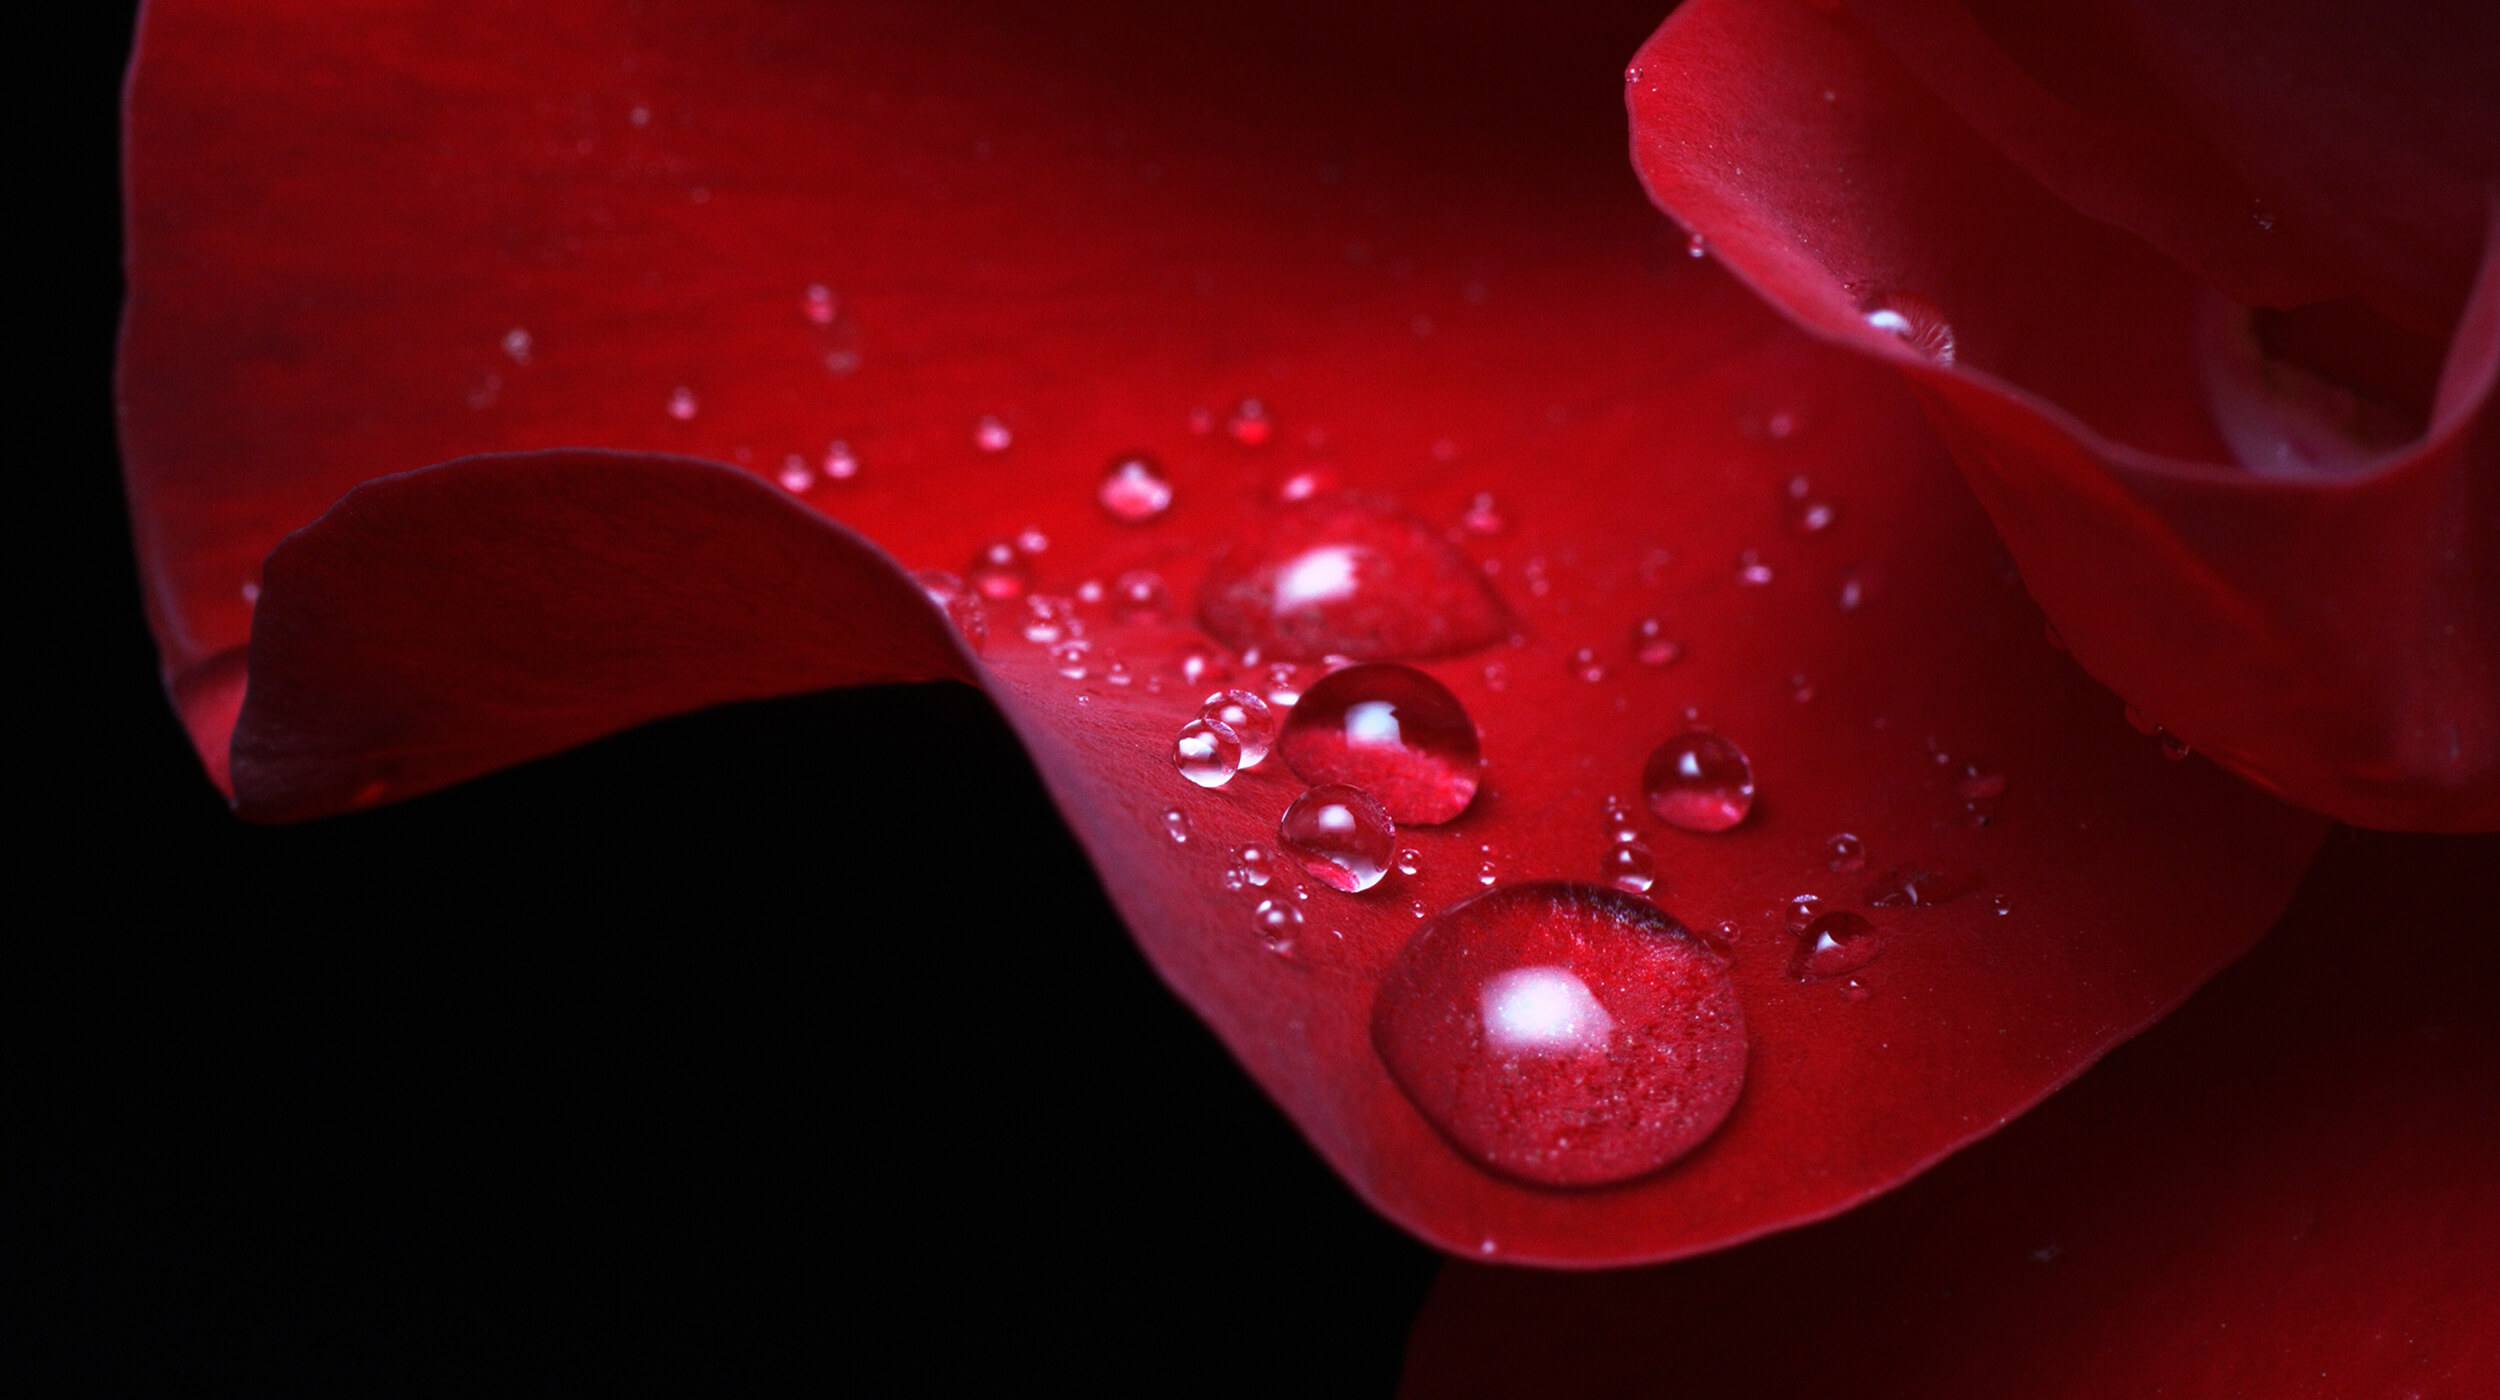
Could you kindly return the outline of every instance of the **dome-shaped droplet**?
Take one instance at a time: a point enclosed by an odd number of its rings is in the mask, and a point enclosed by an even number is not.
[[[1608,843],[1600,860],[1600,873],[1605,883],[1631,893],[1642,894],[1648,892],[1656,882],[1655,855],[1645,844],[1632,841]]]
[[[916,573],[913,577],[928,598],[942,610],[975,654],[984,651],[987,634],[985,611],[979,597],[956,575],[942,571],[930,570]]]
[[[1752,807],[1755,789],[1749,759],[1731,740],[1707,730],[1694,730],[1675,736],[1652,753],[1643,773],[1643,790],[1650,809],[1661,819],[1683,830],[1704,833],[1725,831],[1744,821]]]
[[[828,479],[846,481],[854,478],[858,474],[860,463],[856,453],[846,441],[837,440],[829,444],[822,458],[822,471]]]
[[[1143,524],[1160,516],[1171,506],[1173,489],[1158,460],[1144,452],[1130,452],[1114,458],[1108,466],[1096,492],[1100,506],[1112,518],[1126,524]]]
[[[1264,887],[1273,877],[1275,867],[1273,855],[1264,847],[1254,844],[1249,844],[1235,849],[1231,856],[1230,869],[1237,873],[1243,886]]]
[[[838,307],[836,297],[830,288],[823,284],[810,284],[804,288],[801,300],[803,315],[808,322],[820,326],[830,325],[836,318]]]
[[[1683,656],[1683,647],[1667,635],[1666,625],[1661,618],[1644,618],[1634,626],[1632,638],[1634,656],[1641,664],[1649,666],[1664,666],[1673,664]]]
[[[1791,932],[1801,934],[1816,920],[1828,912],[1827,903],[1821,896],[1811,893],[1802,893],[1792,897],[1782,911],[1785,923]]]
[[[1291,951],[1295,937],[1303,926],[1304,916],[1292,901],[1271,897],[1260,900],[1253,910],[1252,921],[1255,932],[1271,951],[1282,953]]]
[[[1624,893],[1561,881],[1502,887],[1447,909],[1417,929],[1384,977],[1374,1003],[1371,1038],[1394,1080],[1433,1125],[1464,1152],[1494,1170],[1547,1186],[1589,1186],[1627,1180],[1664,1167],[1703,1143],[1731,1111],[1744,1085],[1747,1045],[1743,1013],[1723,959],[1657,907]]]
[[[1310,788],[1294,800],[1278,823],[1279,846],[1315,879],[1333,889],[1357,894],[1379,883],[1391,865],[1396,831],[1389,813],[1364,790],[1345,784],[1327,784]]]
[[[1457,697],[1431,675],[1400,663],[1361,663],[1331,672],[1309,686],[1287,717],[1276,746],[1293,772],[1312,783],[1350,783],[1373,795],[1400,825],[1436,825],[1455,819],[1470,804],[1481,782],[1482,760],[1475,724]]]
[[[1239,739],[1242,751],[1241,768],[1253,768],[1267,756],[1275,739],[1276,725],[1272,710],[1264,699],[1251,691],[1232,689],[1209,695],[1201,705],[1200,717],[1225,724]]]
[[[994,602],[1012,601],[1023,598],[1032,585],[1032,572],[1029,556],[1012,540],[1000,538],[982,546],[974,555],[967,568],[965,577],[975,592],[984,599]]]
[[[1191,782],[1206,788],[1220,787],[1231,780],[1238,770],[1241,748],[1239,740],[1228,727],[1200,718],[1185,724],[1176,737],[1171,756],[1174,767]]]
[[[1454,654],[1497,643],[1510,632],[1510,617],[1475,566],[1438,533],[1403,512],[1355,498],[1331,495],[1279,510],[1215,553],[1200,588],[1198,615],[1208,632],[1240,651],[1256,646],[1273,657],[1309,660],[1335,653],[1358,660],[1427,658]]]
[[[1114,582],[1109,594],[1120,612],[1131,619],[1160,619],[1168,613],[1170,605],[1169,589],[1161,575],[1151,570],[1139,569],[1123,572]]]
[[[1912,293],[1895,292],[1884,296],[1870,304],[1863,317],[1867,325],[1894,337],[1919,354],[1941,365],[1950,365],[1955,361],[1956,341],[1954,331],[1939,308],[1926,298]]]
[[[813,471],[804,458],[797,454],[788,454],[776,478],[784,489],[796,493],[804,492],[814,485],[815,479]]]
[[[1829,837],[1825,844],[1828,868],[1835,873],[1853,873],[1863,869],[1866,861],[1863,840],[1854,834],[1843,832]]]
[[[1190,838],[1191,826],[1185,813],[1175,807],[1164,811],[1162,815],[1162,822],[1166,833],[1175,844],[1186,844]]]
[[[679,386],[672,390],[666,402],[666,411],[669,417],[679,422],[691,421],[699,411],[699,401],[691,388]]]
[[[1798,946],[1790,968],[1791,975],[1803,980],[1816,980],[1854,972],[1874,961],[1884,948],[1884,938],[1869,920],[1856,913],[1844,911],[1821,915],[1798,932]]]
[[[1226,426],[1228,432],[1236,442],[1246,446],[1257,446],[1266,442],[1273,433],[1273,421],[1261,400],[1252,397],[1241,399],[1229,417]]]
[[[987,453],[1003,452],[1012,445],[1013,435],[1007,424],[995,415],[984,415],[976,422],[973,432],[974,445],[981,451]]]

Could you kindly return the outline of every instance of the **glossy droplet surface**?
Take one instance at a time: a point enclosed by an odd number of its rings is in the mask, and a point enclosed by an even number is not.
[[[1186,814],[1176,808],[1165,810],[1162,815],[1162,821],[1165,832],[1175,844],[1186,844],[1190,838],[1191,828]]]
[[[1299,908],[1292,902],[1271,897],[1260,900],[1251,913],[1253,929],[1270,950],[1281,953],[1290,952],[1295,938],[1303,926],[1304,918]]]
[[[1278,822],[1278,842],[1288,856],[1316,880],[1336,890],[1355,894],[1372,888],[1387,874],[1393,855],[1396,829],[1388,812],[1364,790],[1344,784],[1326,784],[1304,791],[1287,809]]]
[[[1655,854],[1645,845],[1635,841],[1610,844],[1601,858],[1601,875],[1607,884],[1630,893],[1641,894],[1648,892],[1656,882]]]
[[[1207,788],[1219,787],[1230,781],[1238,771],[1241,748],[1239,740],[1230,729],[1220,724],[1201,719],[1186,723],[1176,736],[1171,755],[1173,766],[1185,778],[1196,785]]]
[[[1031,587],[1032,574],[1029,556],[1012,540],[1001,539],[990,542],[979,549],[968,564],[965,577],[979,597],[993,602],[1022,599]]]
[[[978,655],[984,650],[987,636],[986,616],[980,598],[956,575],[942,571],[930,570],[916,573],[912,576],[928,598],[943,611],[973,652]]]
[[[1395,508],[1350,497],[1324,497],[1277,510],[1214,553],[1201,586],[1197,612],[1206,631],[1239,651],[1256,647],[1272,657],[1309,660],[1336,653],[1355,660],[1431,658],[1473,650],[1502,640],[1510,631],[1509,613],[1490,590],[1481,572],[1440,534]]]
[[[1756,793],[1749,759],[1735,743],[1712,731],[1691,730],[1670,739],[1653,752],[1643,771],[1643,792],[1650,808],[1661,820],[1686,831],[1706,833],[1725,831],[1746,820]]]
[[[801,300],[802,311],[806,321],[819,326],[829,325],[836,319],[837,301],[831,289],[823,284],[811,284],[804,288]]]
[[[974,424],[973,439],[976,448],[986,453],[1004,452],[1012,444],[1013,438],[1012,431],[1001,419],[994,415],[984,415]]]
[[[1852,833],[1843,832],[1829,837],[1825,844],[1828,869],[1838,873],[1853,873],[1865,868],[1865,851],[1862,839]]]
[[[1270,752],[1276,733],[1273,710],[1261,696],[1247,690],[1229,689],[1206,697],[1200,709],[1200,717],[1226,725],[1238,737],[1241,747],[1241,768],[1256,767]]]
[[[1682,646],[1667,635],[1665,622],[1657,618],[1645,618],[1635,625],[1632,635],[1632,645],[1635,658],[1642,664],[1648,666],[1664,666],[1674,664],[1683,654]]]
[[[1472,801],[1481,783],[1482,759],[1476,727],[1459,699],[1432,676],[1402,663],[1380,662],[1351,665],[1327,674],[1307,688],[1286,719],[1276,748],[1294,773],[1313,783],[1351,784],[1371,794],[1402,825],[1436,825],[1457,818]]]
[[[1884,938],[1869,920],[1856,913],[1843,911],[1821,915],[1798,932],[1798,946],[1790,967],[1791,975],[1803,980],[1817,980],[1854,972],[1870,964],[1883,951]]]
[[[691,389],[680,385],[672,391],[666,402],[666,411],[669,417],[680,422],[691,421],[699,411],[699,401]]]
[[[846,481],[857,476],[860,464],[858,457],[847,442],[838,440],[830,443],[822,459],[822,471],[828,479]]]
[[[1921,355],[1941,365],[1953,364],[1956,354],[1956,339],[1952,328],[1934,302],[1916,294],[1895,292],[1878,299],[1863,313],[1866,325],[1894,337]]]
[[[1111,460],[1098,487],[1097,498],[1104,511],[1114,519],[1126,524],[1143,524],[1160,516],[1172,505],[1173,489],[1159,462],[1147,453],[1126,453]]]
[[[1743,1088],[1747,1051],[1744,1018],[1724,960],[1657,907],[1621,892],[1567,882],[1539,882],[1499,888],[1447,909],[1418,928],[1387,972],[1374,1001],[1372,1041],[1395,1082],[1435,1128],[1477,1163],[1520,1179],[1552,1186],[1591,1186],[1634,1178],[1664,1167],[1703,1143],[1730,1112]]]
[[[1237,442],[1245,446],[1257,446],[1265,443],[1273,433],[1273,421],[1262,401],[1256,398],[1243,398],[1226,421],[1227,432]]]

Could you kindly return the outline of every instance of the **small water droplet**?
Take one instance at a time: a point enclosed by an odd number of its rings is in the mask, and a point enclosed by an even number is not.
[[[534,340],[528,330],[516,327],[507,331],[501,339],[500,344],[502,351],[518,365],[530,364]]]
[[[1490,662],[1483,667],[1482,677],[1487,688],[1492,691],[1499,692],[1506,689],[1508,676],[1507,666],[1499,662]]]
[[[637,128],[645,128],[650,124],[652,117],[651,109],[647,105],[637,104],[630,109],[628,116],[630,124]]]
[[[1399,873],[1410,877],[1416,875],[1420,867],[1421,854],[1416,848],[1408,847],[1399,849],[1396,856],[1396,868]]]
[[[1855,834],[1844,832],[1830,836],[1825,843],[1828,869],[1837,873],[1854,873],[1864,868],[1865,853],[1862,839]]]
[[[1238,737],[1223,724],[1196,718],[1184,725],[1176,737],[1171,756],[1174,767],[1191,782],[1206,788],[1220,787],[1231,780],[1239,769],[1241,746]]]
[[[1481,780],[1482,756],[1475,724],[1457,697],[1431,675],[1397,662],[1353,664],[1325,675],[1306,690],[1282,726],[1277,748],[1289,767],[1308,782],[1360,786],[1403,825],[1437,825],[1457,818],[1474,798]]]
[[[1968,819],[1974,826],[1986,826],[1994,821],[1999,802],[2007,788],[2007,777],[1985,759],[1972,759],[1963,764],[1962,775],[1956,783],[1956,790],[1963,802]]]
[[[2277,217],[2261,199],[2252,198],[2249,207],[2251,220],[2261,232],[2271,233],[2277,225]]]
[[[836,319],[837,305],[836,299],[830,288],[822,283],[808,285],[803,291],[801,299],[802,312],[806,320],[817,326],[828,326]]]
[[[1774,574],[1772,568],[1761,559],[1757,551],[1748,549],[1739,554],[1737,581],[1742,585],[1754,587],[1766,586],[1773,581]]]
[[[240,586],[240,595],[247,604],[256,605],[261,595],[261,587],[257,582],[247,581]]]
[[[978,419],[973,430],[973,441],[977,449],[986,453],[1001,453],[1012,445],[1013,435],[1006,423],[995,415],[985,414]]]
[[[1899,340],[1915,352],[1940,365],[1952,365],[1956,354],[1955,333],[1939,308],[1932,302],[1917,294],[1896,292],[1887,295],[1870,304],[1863,317],[1866,324]]]
[[[1652,753],[1643,772],[1643,792],[1651,811],[1661,819],[1682,830],[1705,833],[1726,831],[1744,821],[1753,806],[1755,788],[1749,760],[1736,744],[1715,732],[1693,729],[1668,740]]]
[[[1112,458],[1098,487],[1097,497],[1102,509],[1114,519],[1127,524],[1142,524],[1160,517],[1171,505],[1174,491],[1158,460],[1144,452],[1131,452]]]
[[[1115,605],[1124,616],[1134,621],[1161,619],[1169,612],[1170,592],[1161,575],[1151,570],[1140,569],[1124,572],[1114,582],[1110,594]]]
[[[1052,646],[1049,653],[1054,668],[1062,677],[1073,680],[1086,679],[1091,673],[1091,648],[1088,642],[1078,639],[1060,641]]]
[[[846,481],[856,477],[860,465],[858,457],[846,441],[836,440],[829,444],[822,459],[822,471],[829,480]]]
[[[1023,615],[1020,626],[1026,640],[1037,645],[1050,645],[1081,636],[1084,629],[1071,599],[1033,592],[1023,599]]]
[[[1356,659],[1415,659],[1449,655],[1492,644],[1509,633],[1512,621],[1477,568],[1438,533],[1401,511],[1355,498],[1334,495],[1277,511],[1212,556],[1199,596],[1199,618],[1209,633],[1241,650],[1257,646],[1279,657],[1307,659],[1337,653]]]
[[[1829,527],[1836,517],[1836,510],[1830,503],[1821,501],[1808,501],[1800,505],[1794,515],[1796,527],[1802,533],[1818,533]]]
[[[1574,649],[1566,663],[1568,673],[1587,683],[1601,683],[1607,678],[1608,670],[1594,648],[1585,646]]]
[[[1358,893],[1374,887],[1386,874],[1393,855],[1395,828],[1389,813],[1364,790],[1340,782],[1315,786],[1297,797],[1278,821],[1278,843],[1313,879],[1341,892]]]
[[[1015,538],[1016,546],[1028,555],[1038,555],[1048,550],[1050,546],[1050,538],[1037,526],[1029,525],[1020,529]]]
[[[815,476],[804,457],[797,454],[790,454],[785,457],[783,465],[777,476],[778,483],[785,489],[794,493],[804,492],[815,484]]]
[[[1489,493],[1476,493],[1461,520],[1461,525],[1469,533],[1481,536],[1489,536],[1501,533],[1506,527],[1506,521],[1498,509],[1494,497]]]
[[[1269,753],[1277,732],[1274,712],[1261,696],[1247,690],[1230,689],[1206,696],[1199,711],[1202,718],[1221,723],[1235,734],[1241,747],[1239,767],[1245,769],[1257,766]]]
[[[1642,81],[1643,71],[1639,64],[1627,65],[1624,71],[1624,80],[1627,85],[1634,85]],[[1485,1243],[1490,1246],[1490,1240]]]
[[[1842,612],[1852,612],[1858,609],[1866,599],[1870,580],[1863,571],[1852,569],[1844,572],[1837,593],[1837,605]]]
[[[1649,617],[1636,623],[1632,632],[1632,646],[1635,657],[1641,664],[1654,667],[1671,665],[1681,659],[1684,650],[1680,644],[1666,635],[1666,625],[1661,618]]]
[[[2177,761],[2190,757],[2193,751],[2191,746],[2166,729],[2156,726],[2155,735],[2163,755],[2166,759]]]
[[[1228,873],[1237,879],[1240,887],[1265,887],[1273,877],[1273,857],[1264,847],[1252,844],[1236,848],[1232,854]]]
[[[1871,989],[1866,982],[1856,977],[1849,977],[1842,982],[1841,995],[1844,1000],[1851,1003],[1864,1002],[1871,994]]]
[[[1807,893],[1793,896],[1780,912],[1791,933],[1801,933],[1827,910],[1825,901],[1818,895]]]
[[[1605,883],[1631,893],[1640,894],[1648,892],[1656,881],[1655,854],[1645,845],[1636,841],[1609,843],[1601,857],[1600,872]]]
[[[1698,259],[1706,257],[1708,253],[1708,246],[1705,237],[1698,233],[1688,233],[1684,245],[1689,258]]]
[[[914,578],[929,599],[940,608],[976,655],[984,651],[987,633],[985,611],[979,597],[955,574],[932,570],[915,573]]]
[[[1298,907],[1290,902],[1271,897],[1259,901],[1252,913],[1253,928],[1263,943],[1273,952],[1290,953],[1296,936],[1304,924],[1304,917]]]
[[[1114,687],[1126,687],[1134,682],[1134,672],[1124,660],[1114,657],[1107,657],[1104,666],[1104,679]]]
[[[699,412],[699,402],[691,389],[685,386],[679,386],[672,390],[666,402],[666,411],[669,417],[679,422],[690,422]]]
[[[1334,469],[1324,466],[1303,468],[1292,473],[1278,484],[1277,499],[1288,504],[1308,501],[1335,492],[1341,488],[1342,483]]]
[[[1724,947],[1732,947],[1741,937],[1742,927],[1733,920],[1721,920],[1716,923],[1711,931]]]
[[[1298,704],[1303,694],[1301,669],[1290,662],[1275,662],[1262,667],[1259,678],[1267,700],[1273,710],[1290,710]]]
[[[1235,441],[1245,446],[1258,446],[1265,443],[1272,434],[1274,424],[1264,404],[1255,397],[1241,399],[1226,422],[1227,432]]]
[[[1174,665],[1176,673],[1184,685],[1194,689],[1225,676],[1229,668],[1226,655],[1210,643],[1193,641],[1183,645],[1176,655]]]
[[[2001,917],[2010,915],[2012,911],[2012,902],[2008,896],[2000,894],[1991,898],[1990,905],[1991,912],[1995,915]]]
[[[1190,840],[1191,828],[1187,815],[1178,808],[1165,809],[1162,815],[1162,822],[1166,833],[1175,844],[1185,844]]]
[[[1966,891],[1971,883],[1965,875],[1930,866],[1906,865],[1888,868],[1870,887],[1869,903],[1877,907],[1896,908],[1923,908],[1941,904]]]
[[[1855,972],[1871,963],[1883,950],[1884,938],[1869,920],[1855,912],[1841,911],[1821,915],[1798,931],[1798,947],[1790,967],[1790,974],[1800,980],[1817,980]]]
[[[1371,1019],[1372,1042],[1399,1088],[1448,1139],[1491,1169],[1547,1186],[1592,1186],[1640,1177],[1682,1157],[1715,1132],[1742,1093],[1746,1055],[1745,1020],[1724,960],[1657,907],[1625,893],[1581,884],[1538,882],[1501,888],[1446,909],[1415,931],[1380,984]]]
[[[1477,870],[1477,880],[1480,885],[1490,887],[1498,883],[1499,875],[1497,862],[1491,857],[1490,848],[1484,852],[1485,858],[1480,860]]]

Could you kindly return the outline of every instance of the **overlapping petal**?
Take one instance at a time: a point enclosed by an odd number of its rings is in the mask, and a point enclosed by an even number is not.
[[[416,792],[680,707],[872,678],[972,676],[1016,724],[1149,956],[1359,1191],[1446,1248],[1578,1265],[1670,1257],[1832,1213],[1901,1181],[2032,1104],[2251,945],[2287,898],[2320,825],[2128,729],[2115,701],[2052,647],[1987,522],[1890,373],[1792,331],[1664,231],[1622,169],[1612,73],[1647,21],[1544,37],[1468,20],[1401,65],[1372,37],[1096,11],[725,6],[696,15],[580,0],[481,19],[396,0],[346,5],[152,6],[131,101],[133,296],[124,356],[126,445],[142,554],[173,688],[213,768],[225,754],[244,811],[293,818]],[[1499,879],[1599,878],[1608,798],[1633,799],[1650,749],[1695,722],[1745,745],[1762,795],[1745,825],[1705,837],[1642,821],[1662,906],[1725,943],[1753,1043],[1742,1099],[1715,1138],[1663,1173],[1595,1191],[1542,1190],[1485,1171],[1417,1116],[1368,1039],[1372,991],[1417,920]],[[1401,833],[1417,868],[1360,897],[1313,890],[1282,956],[1222,877],[1233,847],[1266,840],[1298,785],[1273,762],[1208,793],[1171,772],[1171,734],[1196,709],[1190,600],[1214,550],[1272,523],[1290,481],[1392,502],[1485,576],[1518,627],[1508,642],[1421,662],[1467,705],[1484,737],[1487,787],[1456,823]],[[1179,603],[1158,616],[1075,602],[1085,647],[998,602],[982,648],[952,637],[903,570],[960,569],[988,542],[1019,538],[1043,594],[1151,570]],[[1856,987],[1794,977],[1786,905],[1799,894],[1868,913],[1887,941]],[[1174,503],[1150,524],[1114,520],[1093,496],[1107,459],[1140,448],[1162,458]],[[1640,623],[1680,649],[1640,657]],[[1266,432],[1227,431],[1249,397]]]

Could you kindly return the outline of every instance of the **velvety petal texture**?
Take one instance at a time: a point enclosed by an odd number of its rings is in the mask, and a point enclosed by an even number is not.
[[[2387,13],[2364,6],[1959,5],[1903,0],[1844,6],[1708,0],[1681,8],[1632,64],[1635,160],[1652,194],[1754,288],[1809,330],[1895,364],[1907,375],[2074,655],[2153,724],[2294,801],[2360,824],[2456,831],[2500,825],[2500,438],[2491,424],[2500,357],[2500,226],[2492,222],[2500,123],[2487,74],[2500,34],[2483,6]]]
[[[141,549],[173,692],[246,813],[292,819],[419,791],[680,707],[865,679],[960,676],[982,683],[1018,730],[1149,957],[1360,1193],[1430,1241],[1465,1253],[1577,1266],[1668,1258],[1830,1214],[1895,1185],[2024,1110],[2250,947],[2287,899],[2323,824],[2127,727],[2119,703],[2053,646],[1983,513],[1891,372],[1791,329],[1667,229],[1623,170],[1614,70],[1655,16],[1618,14],[1557,27],[1447,14],[1417,52],[1406,20],[1236,19],[1011,7],[550,4],[483,17],[404,0],[219,6],[170,0],[147,10],[131,97],[133,294],[123,362],[127,459]],[[1492,886],[1549,878],[1637,887],[1688,930],[1678,956],[1741,1006],[1745,1079],[1726,1120],[1682,1160],[1614,1185],[1560,1190],[1494,1171],[1421,1114],[1376,1050],[1375,994],[1418,922]],[[1269,860],[1298,782],[1276,758],[1209,789],[1174,771],[1174,738],[1210,690],[1248,685],[1281,707],[1335,655],[1411,660],[1458,697],[1481,736],[1483,785],[1454,821],[1402,830],[1381,883],[1343,895]],[[1654,750],[1698,730],[1742,749],[1751,810],[1716,834],[1661,821],[1641,789]],[[1105,507],[1104,473],[1142,450],[1171,493],[1156,511]],[[1843,976],[1810,959],[1824,913],[1861,919]],[[1269,581],[1210,608],[1200,584],[1214,569]]]

